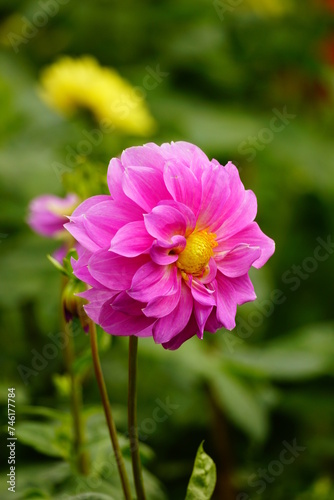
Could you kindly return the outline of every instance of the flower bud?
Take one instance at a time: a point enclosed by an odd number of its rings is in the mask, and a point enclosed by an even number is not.
[[[66,322],[70,322],[74,318],[79,318],[82,326],[86,332],[88,328],[88,318],[84,310],[84,305],[88,302],[77,294],[86,290],[86,285],[82,282],[75,279],[70,279],[65,286],[62,295],[62,305],[64,316]]]

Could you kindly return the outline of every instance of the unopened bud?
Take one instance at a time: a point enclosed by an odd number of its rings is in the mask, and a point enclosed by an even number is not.
[[[81,323],[84,330],[87,331],[88,319],[83,306],[88,302],[83,298],[77,295],[86,290],[86,285],[82,282],[75,279],[70,279],[64,288],[62,296],[62,304],[64,316],[66,322],[70,322],[74,318],[79,318]]]

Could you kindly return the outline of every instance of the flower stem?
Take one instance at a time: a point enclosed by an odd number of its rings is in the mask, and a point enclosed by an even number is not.
[[[138,435],[137,418],[137,361],[138,337],[134,336],[129,336],[129,375],[128,398],[128,428],[130,443],[130,449],[132,462],[132,466],[136,492],[137,494],[137,500],[145,500],[146,498],[140,460]]]
[[[64,352],[67,368],[70,378],[70,395],[71,405],[72,421],[74,437],[74,453],[76,457],[78,470],[82,475],[88,475],[89,471],[89,458],[87,452],[82,449],[85,440],[83,420],[82,419],[82,390],[81,385],[73,370],[73,365],[75,357],[74,345],[72,333],[69,323],[65,324],[65,329],[67,337]]]
[[[111,409],[105,383],[102,371],[98,350],[96,326],[94,322],[89,319],[89,328],[91,348],[94,368],[96,378],[98,385],[103,406],[106,420],[111,440],[121,481],[125,499],[130,500],[132,498],[130,485],[125,466],[124,461],[119,444],[115,424],[112,415]]]
[[[73,449],[76,460],[76,466],[80,474],[85,475],[89,475],[89,456],[86,450],[83,449],[85,441],[85,431],[82,416],[82,387],[80,382],[74,372],[75,350],[72,327],[70,323],[66,321],[63,308],[62,306],[61,310],[62,324],[66,338],[66,341],[64,345],[64,359],[66,367],[66,370],[70,378],[70,397],[73,433]],[[63,277],[62,280],[62,289],[63,291],[67,283],[67,278]]]

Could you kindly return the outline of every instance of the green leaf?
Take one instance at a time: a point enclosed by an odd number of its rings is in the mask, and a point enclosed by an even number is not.
[[[47,258],[56,269],[62,273],[62,274],[67,275],[67,272],[63,265],[60,264],[52,255],[48,254],[47,257]]]
[[[186,500],[209,500],[213,493],[216,483],[216,467],[213,461],[205,452],[203,448],[203,441],[199,447],[195,460],[193,471],[187,489]]]
[[[71,378],[69,374],[59,375],[61,374],[53,374],[52,379],[53,383],[56,389],[58,394],[62,396],[69,397],[71,392]]]
[[[334,339],[334,323],[320,323],[310,325],[289,333],[269,342],[260,349],[253,346],[243,346],[231,353],[225,353],[225,358],[230,369],[254,378],[265,378],[275,380],[300,380],[309,379],[324,375],[333,373]]]
[[[61,457],[65,459],[69,459],[71,451],[71,441],[70,430],[67,425],[59,425],[59,423],[29,422],[24,422],[17,425],[16,433],[20,442],[32,447],[39,452],[46,455],[56,457]]]
[[[46,500],[51,500],[51,496],[46,492],[45,491],[38,488],[32,488],[30,489],[25,491],[24,494],[24,500],[39,500],[37,499]]]
[[[14,496],[18,500],[25,500],[30,499],[35,500],[40,499],[57,500],[54,492],[56,488],[60,488],[62,484],[67,485],[69,479],[72,475],[71,467],[68,463],[48,460],[44,460],[44,463],[38,463],[34,460],[30,460],[28,455],[29,463],[23,461],[19,473],[19,479],[17,482],[15,495],[11,492],[5,491],[4,484],[1,480],[5,477],[1,478],[0,483],[2,489],[1,496],[1,500],[12,500]],[[59,500],[64,500],[64,496],[63,498]]]
[[[315,352],[304,350],[293,350],[293,348],[285,348],[279,345],[271,345],[262,349],[250,348],[244,349],[237,352],[232,356],[227,355],[229,365],[234,369],[253,377],[268,378],[274,380],[297,380],[317,377],[325,373],[328,366],[326,357]]]
[[[92,493],[86,492],[88,493],[84,493],[71,497],[74,500],[116,500],[116,498],[109,495],[110,494],[105,494],[93,492]]]
[[[65,272],[70,278],[74,279],[73,275],[73,271],[71,263],[71,259],[72,257],[77,260],[78,258],[77,250],[74,248],[70,248],[63,260]]]
[[[291,352],[292,351],[306,353],[311,353],[315,356],[317,356],[322,365],[332,368],[332,361],[334,354],[334,322],[327,322],[308,325],[307,326],[291,332],[287,335],[282,336],[271,342],[271,347],[276,348],[285,349]]]
[[[64,423],[71,423],[71,418],[70,414],[63,411],[57,410],[52,408],[39,406],[23,406],[20,408],[20,412],[25,415],[31,415],[40,416],[44,417],[48,419],[57,420]]]
[[[73,271],[71,263],[71,256],[78,260],[78,256],[77,251],[75,248],[71,248],[63,259],[63,264],[56,260],[52,255],[48,254],[47,256],[48,260],[52,263],[55,268],[70,279],[71,279],[76,282],[80,282],[80,280],[77,280],[73,275]]]
[[[227,414],[234,423],[254,439],[258,441],[263,441],[267,433],[268,427],[268,422],[266,406],[260,402],[258,396],[251,385],[243,381],[241,377],[235,376],[226,370],[222,373],[217,373],[216,377],[210,377],[210,384],[214,392],[217,402],[221,407],[223,412]]]

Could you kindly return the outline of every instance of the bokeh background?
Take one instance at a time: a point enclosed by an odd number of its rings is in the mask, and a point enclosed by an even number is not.
[[[34,234],[25,222],[29,200],[42,193],[65,194],[60,174],[73,168],[68,163],[68,151],[77,151],[84,131],[94,128],[81,115],[68,120],[48,107],[38,96],[40,72],[60,56],[93,55],[101,65],[114,68],[135,87],[157,123],[155,131],[145,137],[125,133],[105,134],[101,143],[86,154],[78,153],[73,189],[88,165],[95,165],[104,176],[110,158],[131,145],[152,141],[159,143],[182,139],[196,144],[223,164],[234,160],[246,187],[254,190],[258,198],[258,223],[277,243],[276,253],[264,268],[251,274],[259,299],[238,309],[236,330],[188,342],[176,352],[166,352],[150,339],[139,342],[139,423],[149,499],[184,499],[197,448],[204,438],[204,448],[216,463],[218,480],[214,499],[235,500],[263,499],[334,500],[334,407],[333,400],[334,350],[333,298],[334,268],[334,138],[334,1],[238,0],[92,1],[1,1],[0,47],[0,253],[0,341],[2,424],[7,420],[7,387],[17,387],[17,494],[7,492],[6,427],[2,439],[1,497],[67,499],[84,492],[96,491],[89,498],[113,491],[115,498],[121,498],[115,472],[108,468],[109,445],[88,354],[88,338],[82,333],[75,338],[79,360],[86,370],[82,378],[84,407],[89,452],[96,464],[88,481],[76,476],[71,459],[68,384],[61,348],[49,348],[49,360],[42,351],[62,329],[59,316],[60,275],[46,258],[59,244]],[[127,339],[113,338],[102,342],[102,361],[119,431],[126,433]],[[51,3],[59,8],[38,28],[38,13],[45,12]],[[157,422],[155,408],[164,408],[166,419]],[[154,74],[156,85],[147,85],[147,74]]]

